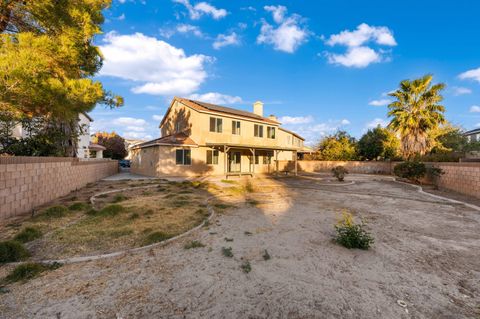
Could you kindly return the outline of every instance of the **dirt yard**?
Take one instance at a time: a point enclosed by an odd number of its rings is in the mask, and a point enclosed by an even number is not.
[[[238,194],[230,199],[237,206],[217,215],[211,223],[188,236],[165,246],[108,259],[67,265],[24,283],[16,283],[6,287],[7,291],[0,293],[0,318],[480,318],[480,211],[419,193],[415,188],[391,181],[388,177],[349,175],[344,184],[312,176],[303,178],[256,179],[248,194]],[[363,217],[375,239],[374,247],[367,251],[346,249],[333,242],[334,225],[344,209],[352,212],[357,220]],[[194,241],[201,243],[204,247],[185,249],[185,245]],[[226,257],[221,251],[231,247],[232,257]],[[246,273],[247,263],[252,270]],[[225,187],[227,183],[217,182]]]

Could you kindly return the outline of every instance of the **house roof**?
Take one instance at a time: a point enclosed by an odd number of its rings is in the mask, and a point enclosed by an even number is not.
[[[81,112],[81,114],[82,114],[91,122],[93,122],[94,121],[92,117],[87,113],[85,112]]]
[[[199,145],[188,136],[185,133],[181,132],[180,133],[176,133],[152,140],[142,143],[133,146],[132,148],[142,148],[159,145],[188,146],[197,146]]]
[[[286,129],[282,127],[279,127],[279,129],[291,134],[295,136],[304,141],[306,139],[304,138],[298,134],[292,131]]]
[[[95,143],[90,143],[88,148],[92,150],[98,151],[103,150],[101,151],[106,150],[106,149],[107,148],[103,146]]]
[[[200,112],[211,112],[225,114],[233,115],[241,117],[248,118],[276,125],[280,124],[279,122],[266,117],[260,116],[251,112],[240,110],[223,106],[213,104],[194,100],[178,97],[174,97],[172,102],[177,101]],[[171,106],[159,125],[162,126],[171,108]]]
[[[480,133],[480,128],[476,128],[478,129],[474,129],[469,131],[464,132],[464,135],[468,136],[469,135],[476,134]]]

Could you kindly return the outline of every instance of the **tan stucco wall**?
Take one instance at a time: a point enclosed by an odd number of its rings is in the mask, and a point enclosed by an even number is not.
[[[211,175],[223,175],[225,172],[225,157],[224,152],[219,151],[218,165],[206,165],[207,150],[213,150],[207,147],[197,147],[187,148],[191,150],[192,165],[176,165],[176,150],[183,147],[165,146],[154,146],[145,148],[132,150],[132,156],[131,169],[132,173],[149,176],[155,176],[159,177],[166,176],[188,176]],[[259,164],[255,165],[254,171],[256,174],[265,173],[270,173],[275,171],[275,158],[272,158],[271,164],[263,164],[263,153],[260,153]],[[250,160],[252,158],[249,150],[237,150],[233,149],[230,151],[239,151],[242,153],[241,160],[241,171],[246,172],[253,171]],[[278,161],[291,160],[294,155],[292,151],[283,151],[278,154]]]

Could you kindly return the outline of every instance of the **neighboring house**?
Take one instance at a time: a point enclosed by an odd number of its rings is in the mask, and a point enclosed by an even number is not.
[[[92,143],[90,135],[90,125],[93,120],[87,113],[79,113],[78,120],[82,131],[81,132],[78,137],[78,142],[76,153],[76,157],[81,158],[103,158],[103,152],[106,148],[100,145]],[[24,138],[28,137],[28,132],[23,128],[21,124],[18,124],[13,130],[12,136],[15,138]]]
[[[244,174],[253,175],[257,173],[271,173],[278,169],[277,164],[279,160],[289,160],[295,162],[294,169],[296,173],[297,152],[303,149],[304,138],[295,133],[282,128],[275,116],[263,117],[263,102],[254,102],[253,113],[188,99],[175,97],[160,124],[161,137],[132,147],[131,170],[135,173],[152,176],[161,176],[230,175],[240,175]]]
[[[132,156],[132,148],[137,145],[142,143],[146,142],[145,140],[129,139],[125,139],[125,149],[126,149],[128,153],[126,157],[124,158],[127,160],[131,160]]]
[[[476,128],[478,129],[475,129],[468,131],[464,133],[464,136],[466,136],[468,141],[471,142],[480,142],[480,128]]]

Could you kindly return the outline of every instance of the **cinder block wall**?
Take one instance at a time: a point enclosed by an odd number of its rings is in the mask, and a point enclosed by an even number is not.
[[[458,193],[480,198],[480,163],[472,163],[462,162],[458,163],[442,162],[437,162],[433,163],[426,163],[442,169],[444,174],[433,180],[425,180],[431,182],[438,186],[440,189],[451,190]],[[332,168],[340,165],[346,167],[350,173],[373,174],[393,174],[393,168],[399,162],[379,162],[371,161],[367,162],[357,161],[298,161],[298,170],[305,172],[330,172]],[[279,164],[280,170],[293,170],[293,161],[281,161]]]
[[[34,208],[66,194],[87,184],[101,179],[114,174],[118,172],[118,162],[110,160],[94,161],[80,161],[74,158],[32,157],[0,157],[0,220],[30,212]]]

